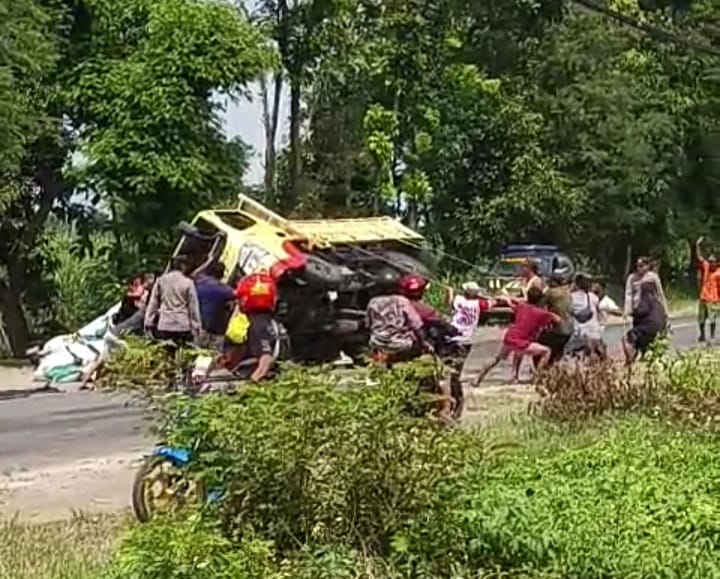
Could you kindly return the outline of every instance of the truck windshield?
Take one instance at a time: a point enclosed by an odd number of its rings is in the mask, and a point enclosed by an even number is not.
[[[237,211],[215,211],[216,215],[227,225],[237,230],[243,230],[255,225],[255,221],[245,214]]]
[[[490,273],[495,276],[502,277],[519,277],[522,269],[522,260],[517,261],[513,260],[503,260],[495,264],[491,269]]]
[[[529,258],[525,257],[509,257],[499,260],[491,269],[490,274],[499,277],[517,278],[521,276],[523,263]],[[540,275],[546,275],[549,260],[540,258],[541,259],[533,258],[538,263],[540,271]]]

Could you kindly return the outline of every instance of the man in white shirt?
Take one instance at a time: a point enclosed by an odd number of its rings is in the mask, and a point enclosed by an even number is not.
[[[595,281],[592,285],[592,292],[597,296],[599,301],[598,305],[599,315],[599,319],[603,332],[610,316],[623,317],[623,310],[606,292],[606,287],[603,281]]]
[[[450,287],[448,299],[452,309],[452,314],[451,325],[457,330],[458,334],[453,340],[460,344],[470,346],[473,342],[474,334],[479,322],[481,315],[488,310],[490,305],[489,301],[481,297],[481,291],[479,285],[475,282],[467,282],[462,285],[462,293],[456,296]]]

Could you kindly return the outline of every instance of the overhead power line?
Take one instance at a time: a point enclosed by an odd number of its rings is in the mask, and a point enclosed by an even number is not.
[[[638,30],[658,40],[669,42],[694,50],[708,54],[716,57],[720,57],[720,50],[716,49],[711,46],[700,44],[678,36],[667,30],[641,22],[632,17],[604,6],[594,0],[570,0],[573,2],[595,12],[603,15],[621,24]]]

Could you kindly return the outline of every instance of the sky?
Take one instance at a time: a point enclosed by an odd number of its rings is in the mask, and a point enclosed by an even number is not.
[[[246,184],[253,185],[263,183],[263,160],[265,145],[264,127],[262,121],[262,103],[258,84],[251,88],[251,100],[244,100],[238,103],[229,103],[224,114],[224,124],[226,133],[230,137],[240,136],[245,142],[252,146],[253,152],[249,169],[245,176]],[[277,137],[278,145],[282,142],[287,132],[288,112],[286,93],[281,100],[280,121]]]
[[[251,100],[235,104],[231,103],[227,106],[224,116],[226,134],[230,137],[239,136],[254,149],[250,166],[244,180],[249,185],[260,184],[263,180],[263,160],[265,145],[264,128],[262,122],[262,104],[259,87],[256,82],[250,89],[252,96]],[[286,137],[289,112],[287,91],[283,90],[277,135],[278,146]],[[243,0],[245,6],[251,13],[257,10],[257,0]]]

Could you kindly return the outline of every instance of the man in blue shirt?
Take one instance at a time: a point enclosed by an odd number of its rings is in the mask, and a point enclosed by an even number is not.
[[[221,281],[224,276],[225,270],[223,263],[211,263],[206,270],[196,276],[195,283],[199,304],[202,331],[200,342],[201,347],[213,349],[221,349],[226,328],[235,298],[232,288]]]

